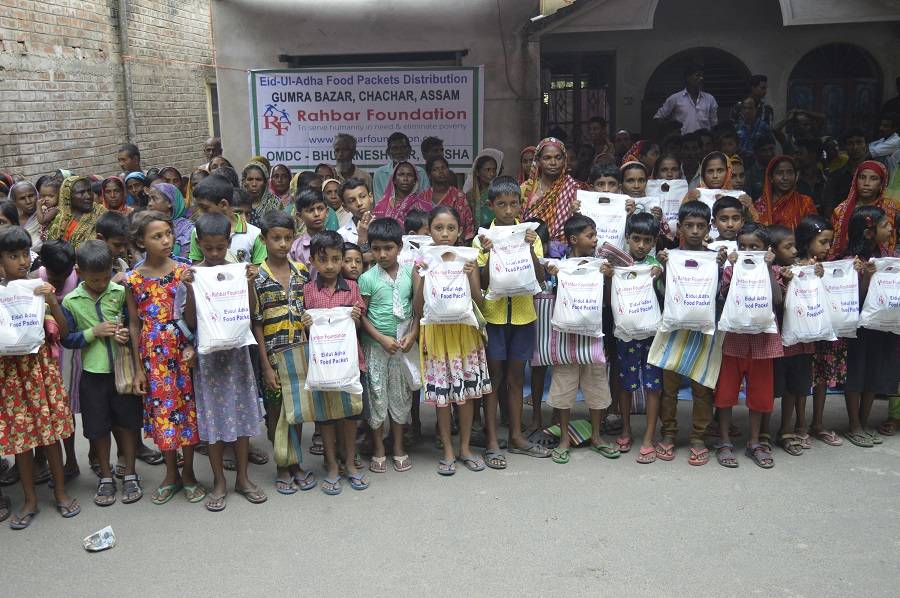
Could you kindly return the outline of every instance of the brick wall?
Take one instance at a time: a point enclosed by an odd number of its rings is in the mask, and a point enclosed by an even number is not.
[[[121,47],[118,38],[118,0],[0,0],[0,168],[32,179],[62,167],[85,173],[111,174],[117,171],[116,147],[128,140]],[[204,160],[202,146],[209,134],[206,83],[214,80],[214,69],[204,66],[212,63],[212,44],[209,26],[209,0],[129,0],[127,12],[132,103],[136,138],[131,140],[141,148],[143,167],[172,164],[186,172]]]

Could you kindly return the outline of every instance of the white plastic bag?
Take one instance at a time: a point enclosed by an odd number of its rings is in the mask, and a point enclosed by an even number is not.
[[[736,197],[737,196],[727,190],[720,189],[698,188],[697,190],[701,196],[697,199],[708,206],[711,212],[715,203],[719,196],[732,195]]]
[[[558,331],[597,338],[602,337],[602,316],[604,281],[605,277],[599,272],[604,260],[595,258],[570,258],[558,262],[557,291],[551,323],[552,327]]]
[[[792,268],[793,276],[788,285],[784,305],[784,314],[782,330],[782,344],[786,346],[823,340],[828,341],[837,340],[831,321],[830,311],[826,304],[827,294],[822,279],[815,275],[815,265]]]
[[[403,244],[400,252],[398,256],[398,264],[412,267],[415,261],[421,256],[420,249],[432,245],[433,241],[432,237],[428,235],[403,235],[402,240]]]
[[[541,289],[538,283],[532,259],[531,246],[524,240],[527,230],[537,230],[538,224],[533,221],[510,226],[495,226],[489,229],[479,228],[478,235],[483,235],[492,241],[493,246],[490,253],[490,278],[489,287],[485,297],[490,300],[497,298],[538,294]]]
[[[738,245],[736,241],[722,240],[716,240],[707,244],[707,249],[712,250],[718,252],[720,248],[726,248],[726,254],[729,255],[734,252],[738,251]]]
[[[635,205],[635,209],[634,213],[644,213],[642,212],[650,213],[653,208],[661,208],[661,197],[648,195],[646,196],[633,198]]]
[[[235,263],[211,267],[199,267],[194,269],[194,281],[193,286],[198,326],[198,353],[204,354],[256,344],[251,328],[246,263]]]
[[[421,324],[445,324],[449,323],[462,324],[478,327],[478,322],[473,310],[471,292],[468,275],[463,271],[466,262],[477,260],[479,250],[471,247],[438,246],[433,245],[421,249],[422,257],[427,267],[422,273],[423,278],[424,312]],[[453,260],[445,261],[442,257],[449,253],[453,255]]]
[[[45,297],[35,294],[35,289],[44,283],[41,279],[19,279],[8,282],[6,286],[0,285],[0,355],[23,355],[37,353],[45,340],[44,326],[45,308]]]
[[[826,289],[832,324],[836,337],[857,338],[856,330],[859,324],[860,311],[859,294],[859,277],[853,266],[853,259],[842,260],[822,263],[824,271],[823,283]]]
[[[579,212],[593,220],[596,226],[598,251],[605,241],[620,249],[625,249],[625,230],[627,215],[625,205],[629,197],[621,194],[602,193],[580,190],[577,193],[577,199],[580,203]]]
[[[644,192],[649,196],[659,196],[661,200],[661,207],[664,215],[664,219],[668,222],[671,230],[675,232],[678,219],[678,212],[683,199],[689,189],[688,181],[684,179],[667,180],[663,179],[649,179]]]
[[[419,358],[420,354],[418,342],[414,342],[408,352],[402,352],[403,375],[411,391],[415,391],[421,389],[422,383],[422,377]],[[410,319],[399,323],[397,327],[396,338],[399,339],[407,334],[411,325],[412,319]]]
[[[771,281],[768,265],[765,261],[766,252],[758,251],[741,251],[733,268],[732,277],[726,300],[718,326],[719,330],[744,334],[777,333],[778,329],[773,304]]]
[[[900,258],[888,257],[869,260],[875,262],[876,271],[871,278],[859,321],[859,325],[871,330],[877,330],[900,334]]]
[[[647,264],[628,267],[617,267],[613,269],[611,293],[611,306],[615,324],[614,336],[624,341],[640,340],[653,337],[659,328],[662,318],[651,272],[653,267]]]
[[[680,329],[697,331],[709,335],[714,334],[716,329],[715,316],[715,299],[718,282],[718,266],[715,252],[705,251],[669,250],[666,266],[666,289],[663,316],[660,331],[667,332]]]
[[[309,309],[305,311],[312,317],[313,323],[308,332],[309,344],[309,358],[305,389],[323,391],[341,391],[351,394],[362,394],[358,355],[358,342],[355,324],[351,316],[353,307],[337,307],[326,309]]]

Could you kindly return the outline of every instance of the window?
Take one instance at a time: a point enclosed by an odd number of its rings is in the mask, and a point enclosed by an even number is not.
[[[614,79],[613,54],[587,53],[570,54],[546,54],[542,56],[542,137],[547,135],[553,130],[563,130],[568,145],[590,142],[585,128],[591,118],[599,116],[611,122],[609,99],[612,95],[612,83]]]
[[[208,119],[210,136],[215,137],[220,137],[220,124],[219,107],[217,89],[217,82],[209,82],[207,85],[207,97]]]

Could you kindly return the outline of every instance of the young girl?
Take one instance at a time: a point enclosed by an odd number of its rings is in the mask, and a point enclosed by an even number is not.
[[[647,181],[647,168],[640,162],[636,161],[627,162],[620,167],[622,179],[621,186],[621,192],[632,198],[641,197],[645,196]]]
[[[842,338],[837,341],[823,341],[810,345],[803,343],[785,348],[785,355],[795,360],[788,372],[798,368],[795,373],[801,383],[806,379],[804,354],[813,353],[814,388],[813,417],[811,431],[813,436],[828,445],[839,446],[844,442],[833,432],[825,429],[823,421],[827,387],[842,384],[846,370],[845,361],[846,347]],[[831,249],[834,238],[834,232],[830,223],[819,215],[808,215],[800,220],[794,232],[796,254],[802,266],[824,262]],[[810,448],[809,431],[806,422],[806,392],[796,395],[796,415],[795,440],[782,445],[789,454],[798,455],[800,450]],[[787,426],[790,416],[783,413],[782,432],[786,433],[790,430]],[[801,389],[799,384],[794,389]]]
[[[696,176],[700,179],[699,188],[730,190],[734,189],[731,163],[726,155],[717,150],[706,155],[701,162]],[[737,198],[745,208],[745,220],[758,221],[757,212],[752,200],[746,193],[739,193]],[[701,193],[696,189],[690,189],[682,202],[700,199]]]
[[[426,383],[425,402],[437,407],[438,428],[443,447],[443,458],[439,460],[437,472],[444,476],[454,475],[456,458],[452,447],[450,405],[457,404],[459,409],[459,454],[466,467],[473,471],[482,471],[485,467],[484,460],[471,452],[469,445],[473,416],[473,399],[478,399],[491,391],[486,351],[478,328],[462,324],[426,324],[422,326],[421,343],[424,378]],[[452,207],[440,205],[431,210],[429,217],[429,230],[435,245],[454,246],[461,235],[460,216]],[[466,262],[464,271],[468,276],[472,300],[480,307],[483,302],[478,269],[474,261]],[[424,303],[422,265],[420,264],[414,277],[414,310],[417,318],[422,315]]]
[[[653,179],[671,180],[682,179],[683,175],[679,159],[674,154],[666,154],[659,158],[656,163],[653,172]]]
[[[58,206],[60,186],[60,181],[54,177],[48,177],[38,186],[39,192],[39,198],[37,212],[37,217],[41,227],[40,232],[40,237],[42,241],[47,239],[47,232],[51,223],[56,216],[59,210]]]
[[[50,347],[68,332],[68,326],[51,284],[43,283],[35,289],[35,294],[45,296],[48,311],[44,325],[47,340],[35,354],[0,356],[0,448],[0,454],[14,454],[24,494],[24,505],[9,523],[12,529],[24,529],[28,527],[39,510],[34,478],[32,449],[44,446],[54,483],[53,491],[58,512],[65,518],[73,517],[81,511],[78,501],[66,494],[62,455],[59,442],[73,435],[72,416],[57,362]],[[0,266],[5,286],[11,281],[25,279],[29,272],[31,239],[23,227],[16,226],[0,226]],[[9,500],[0,498],[0,521],[9,515]]]
[[[188,258],[190,247],[191,234],[194,229],[194,224],[189,218],[185,217],[185,200],[179,188],[169,183],[157,183],[149,188],[148,193],[149,199],[148,208],[170,216],[174,234],[173,255]]]
[[[197,422],[200,440],[208,444],[208,456],[214,477],[214,485],[205,502],[206,509],[212,512],[222,511],[226,508],[227,485],[224,473],[224,457],[225,443],[234,443],[236,472],[235,491],[255,505],[267,501],[265,493],[248,478],[249,440],[258,433],[261,413],[254,372],[247,346],[197,355],[197,364],[194,370],[194,388],[196,396]],[[198,220],[196,230],[198,243],[203,251],[204,259],[195,267],[211,267],[224,265],[230,241],[231,223],[224,214],[206,214]],[[193,287],[194,273],[188,270],[181,279],[187,290],[184,319],[193,331],[197,329],[196,303]],[[251,313],[255,312],[255,294],[254,281],[259,269],[251,264],[246,264],[248,284],[249,307]]]
[[[871,447],[882,442],[878,434],[866,428],[875,396],[895,394],[900,382],[900,374],[897,335],[887,332],[860,327],[857,331],[857,339],[847,339],[847,378],[844,391],[850,429],[844,436],[852,443],[861,447]],[[885,246],[893,237],[893,222],[880,207],[872,206],[862,206],[855,209],[849,221],[847,252],[844,257],[853,258],[860,277],[860,305],[863,304],[875,266],[868,259],[882,257],[881,247]]]
[[[193,469],[194,447],[199,440],[190,366],[196,353],[176,321],[175,295],[189,267],[170,258],[174,242],[174,235],[170,220],[166,215],[149,210],[137,214],[132,223],[133,244],[147,254],[144,262],[130,273],[124,283],[129,291],[126,295],[129,313],[129,323],[135,366],[134,385],[137,393],[144,396],[145,423],[144,428],[145,436],[152,437],[165,458],[166,476],[152,498],[153,504],[167,504],[182,488],[188,501],[194,503],[205,499],[206,491],[197,481]],[[176,451],[181,448],[184,456],[183,470],[179,476]]]

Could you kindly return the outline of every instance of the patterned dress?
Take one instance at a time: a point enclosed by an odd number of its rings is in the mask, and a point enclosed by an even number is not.
[[[74,434],[73,420],[60,373],[58,360],[52,355],[51,344],[58,341],[59,335],[55,321],[48,318],[44,321],[47,340],[36,354],[17,356],[0,356],[0,454],[19,454],[37,447],[51,445]]]
[[[258,433],[262,414],[261,399],[257,390],[254,373],[247,346],[230,350],[218,351],[198,356],[198,365],[195,370],[196,402],[200,439],[207,443],[233,442],[240,437],[252,437]]]
[[[174,320],[176,291],[188,266],[179,262],[172,272],[161,278],[144,277],[138,270],[131,271],[124,282],[134,296],[142,326],[140,338],[140,353],[148,384],[148,393],[144,398],[144,432],[146,437],[152,438],[161,451],[172,451],[184,446],[194,446],[199,440],[196,411],[190,369],[182,357],[182,353],[188,342]]]
[[[483,340],[478,328],[462,324],[423,324],[421,335],[421,347],[425,386],[425,402],[436,407],[445,407],[451,404],[464,404],[467,400],[480,398],[492,390]]]

